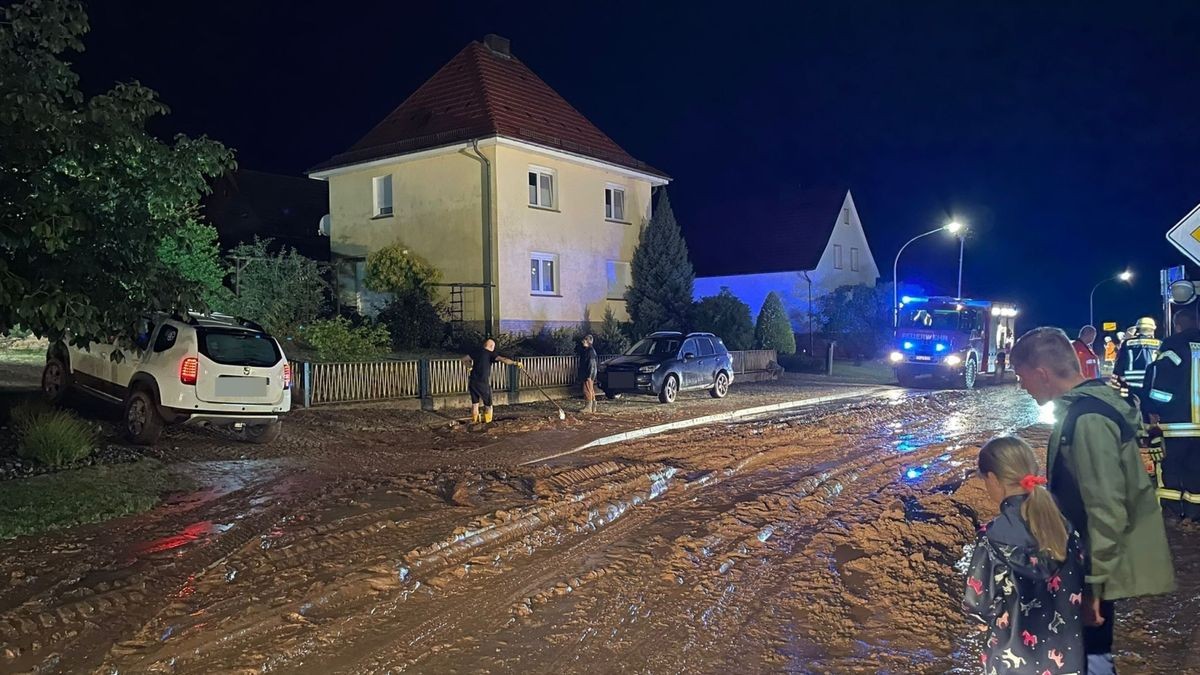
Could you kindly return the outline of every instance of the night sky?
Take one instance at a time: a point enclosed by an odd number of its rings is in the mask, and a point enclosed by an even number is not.
[[[173,112],[154,131],[209,135],[236,149],[245,168],[297,174],[347,148],[471,40],[491,31],[511,38],[513,53],[633,155],[671,174],[670,197],[691,248],[720,247],[722,237],[747,235],[761,224],[738,220],[742,205],[802,186],[848,185],[853,191],[877,262],[887,280],[899,244],[956,216],[973,228],[966,250],[965,295],[1016,301],[1024,310],[1021,328],[1049,322],[1072,330],[1087,319],[1088,292],[1096,282],[1130,265],[1138,275],[1134,288],[1108,283],[1096,293],[1097,319],[1131,324],[1139,313],[1159,314],[1158,269],[1184,262],[1163,235],[1200,200],[1200,2],[796,2],[785,8],[747,3],[589,3],[458,3],[219,0],[205,2],[91,1],[92,30],[76,63],[89,93],[134,78],[158,91]],[[958,249],[951,240],[931,236],[908,248],[901,260],[901,278],[953,293]]]

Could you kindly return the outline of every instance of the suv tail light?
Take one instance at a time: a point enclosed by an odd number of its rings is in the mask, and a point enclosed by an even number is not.
[[[292,378],[290,363],[285,362],[283,368],[283,389],[290,389]]]
[[[179,374],[181,383],[189,385],[195,385],[198,377],[198,359],[195,357],[188,357],[181,360]]]

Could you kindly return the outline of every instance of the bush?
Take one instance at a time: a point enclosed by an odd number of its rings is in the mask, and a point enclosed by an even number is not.
[[[415,292],[428,294],[430,285],[440,281],[441,274],[434,266],[412,253],[402,244],[397,242],[369,254],[367,258],[365,284],[371,290],[381,293],[388,293],[400,296]]]
[[[239,294],[229,300],[224,309],[230,313],[256,321],[281,340],[296,335],[299,327],[315,320],[319,315],[325,303],[325,283],[316,262],[301,255],[291,248],[281,247],[276,254],[271,251],[272,240],[257,239],[252,243],[242,243],[231,250],[229,256],[243,269],[236,275]]]
[[[826,360],[820,357],[802,353],[794,354],[778,354],[778,362],[787,372],[808,373],[825,373]]]
[[[570,355],[575,353],[576,347],[582,335],[579,329],[570,327],[554,328],[545,327],[529,340],[529,344],[533,351],[540,355]]]
[[[440,347],[446,336],[446,323],[438,306],[423,292],[410,291],[393,297],[385,306],[378,316],[379,323],[386,326],[391,336],[391,342],[394,349],[400,350]]]
[[[303,343],[315,351],[319,359],[326,361],[340,361],[367,360],[380,357],[388,352],[391,344],[391,337],[385,326],[366,324],[356,327],[346,318],[340,316],[330,320],[318,321],[302,328],[300,332]]]
[[[745,350],[753,347],[754,337],[754,326],[750,318],[750,307],[740,300],[726,287],[722,287],[717,295],[703,298],[694,305],[692,321],[694,330],[712,333],[720,337],[730,350]]]
[[[892,295],[891,284],[872,287],[861,285],[848,285],[839,287],[832,292],[821,297],[816,303],[823,333],[829,338],[837,341],[839,351],[856,358],[874,358],[890,342],[892,333]]]
[[[606,308],[600,330],[595,336],[595,348],[598,354],[623,354],[630,346],[630,341],[626,333],[627,329],[616,318],[611,308]]]
[[[483,333],[473,328],[461,327],[450,331],[444,343],[445,349],[452,352],[464,354],[471,354],[482,347],[485,337]],[[529,346],[530,335],[520,332],[505,332],[491,336],[496,342],[496,352],[506,356],[529,355],[535,354]]]
[[[788,316],[778,295],[772,291],[766,297],[760,310],[755,329],[755,341],[760,349],[775,349],[778,355],[792,354],[796,352],[795,336]]]
[[[95,430],[70,412],[51,408],[41,402],[28,402],[17,405],[10,413],[10,422],[18,441],[18,455],[49,466],[59,467],[75,463],[91,454],[96,440]]]

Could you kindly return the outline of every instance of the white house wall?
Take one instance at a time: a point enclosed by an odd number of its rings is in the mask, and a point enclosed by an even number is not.
[[[819,287],[821,293],[826,293],[844,285],[860,285],[874,286],[880,275],[851,195],[848,191],[842,210],[849,209],[849,223],[845,223],[845,212],[840,210],[837,216],[838,220],[815,270],[811,271],[814,281],[814,294]],[[854,249],[859,251],[859,263],[857,272],[852,269],[851,256]],[[842,250],[842,265],[840,270],[836,266],[836,247],[840,245]]]

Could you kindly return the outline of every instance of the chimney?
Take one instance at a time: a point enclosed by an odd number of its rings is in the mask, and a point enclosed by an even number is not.
[[[507,58],[511,58],[510,43],[510,39],[494,34],[486,34],[483,40],[484,45],[495,54]]]

